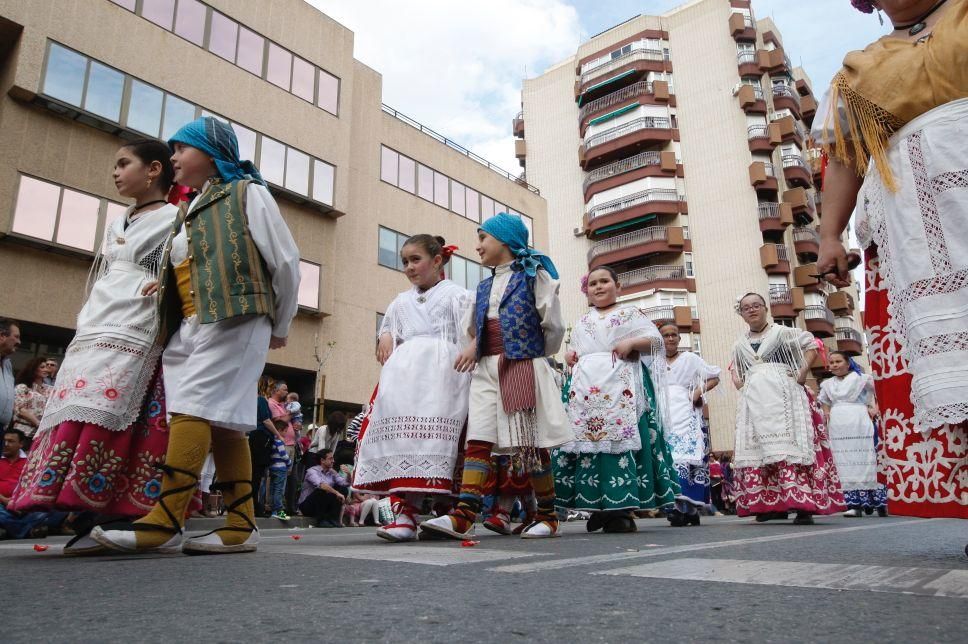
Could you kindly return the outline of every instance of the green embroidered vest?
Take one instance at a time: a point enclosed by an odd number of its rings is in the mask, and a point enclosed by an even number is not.
[[[187,238],[191,280],[191,296],[200,323],[211,323],[239,316],[266,315],[272,318],[274,314],[274,301],[270,277],[264,261],[250,234],[245,207],[246,188],[251,181],[244,180],[230,183],[214,182],[199,198],[196,205],[177,219],[171,235],[172,240],[183,224]],[[159,288],[159,300],[163,319],[170,319],[178,303],[178,295],[169,256],[170,242],[165,255],[165,269]],[[164,326],[169,333],[173,333],[177,326],[172,320]]]

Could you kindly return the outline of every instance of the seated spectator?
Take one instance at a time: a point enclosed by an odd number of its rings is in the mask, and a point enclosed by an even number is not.
[[[23,432],[16,429],[10,429],[3,434],[3,449],[0,458],[0,537],[19,539],[30,537],[46,537],[49,528],[56,528],[62,525],[67,516],[66,512],[39,512],[21,513],[9,511],[6,507],[18,483],[22,471],[27,462],[26,454],[22,451],[25,441]]]
[[[344,515],[345,519],[344,524],[354,527],[361,527],[360,517],[363,503],[366,498],[374,496],[353,491],[350,495],[350,498],[344,506]]]
[[[283,506],[283,500],[288,472],[291,462],[287,453],[284,442],[276,437],[273,442],[273,450],[270,456],[269,472],[270,480],[271,517],[283,521],[288,521],[289,517],[286,513]]]
[[[319,464],[309,468],[306,472],[298,502],[299,511],[305,516],[316,518],[317,527],[340,527],[340,517],[348,487],[348,481],[333,468],[335,462],[332,450],[324,448],[318,454]]]

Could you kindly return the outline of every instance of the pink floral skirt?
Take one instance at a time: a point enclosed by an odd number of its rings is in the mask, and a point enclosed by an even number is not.
[[[839,478],[833,459],[822,411],[812,391],[806,389],[810,403],[814,432],[815,463],[811,465],[788,464],[783,462],[752,468],[737,468],[734,476],[737,516],[747,516],[772,512],[801,511],[819,515],[827,515],[847,510]]]
[[[67,421],[44,432],[35,438],[18,486],[8,507],[17,511],[90,511],[105,515],[140,517],[152,509],[161,491],[161,473],[154,464],[164,462],[168,443],[168,433],[163,382],[160,364],[150,384],[142,413],[130,427],[123,431],[111,431],[95,424]]]

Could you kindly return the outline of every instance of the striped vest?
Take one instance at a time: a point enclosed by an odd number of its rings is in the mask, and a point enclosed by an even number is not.
[[[211,323],[239,316],[266,315],[271,318],[274,314],[274,301],[270,277],[264,261],[250,234],[245,209],[245,194],[250,181],[244,180],[230,183],[214,182],[201,196],[194,207],[175,221],[172,237],[176,236],[183,223],[187,238],[191,280],[190,294],[200,323]],[[159,290],[163,318],[170,318],[173,307],[172,300],[177,302],[178,295],[168,253],[170,245],[165,258],[165,268]],[[166,330],[172,334],[177,326],[166,322]]]
[[[509,359],[531,359],[544,356],[545,340],[540,317],[536,308],[534,293],[534,278],[530,278],[522,271],[515,271],[512,275],[499,307],[499,320],[501,325],[505,356]],[[491,276],[478,284],[476,302],[476,328],[478,341],[477,358],[481,360],[482,342],[494,277]]]

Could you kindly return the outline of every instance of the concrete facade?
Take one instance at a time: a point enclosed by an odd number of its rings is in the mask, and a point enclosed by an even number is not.
[[[272,180],[257,158],[300,249],[302,260],[319,269],[318,307],[303,275],[308,306],[301,306],[285,350],[270,352],[268,372],[288,379],[305,401],[313,396],[317,350],[331,353],[322,373],[327,409],[352,409],[367,400],[380,374],[373,353],[377,316],[408,283],[403,273],[379,264],[380,227],[407,235],[425,232],[441,235],[459,246],[458,256],[475,261],[476,221],[460,215],[465,207],[439,205],[381,180],[381,150],[384,145],[448,178],[446,193],[465,194],[466,188],[531,218],[536,245],[544,246],[548,238],[546,203],[537,191],[382,104],[382,76],[353,58],[353,33],[301,0],[243,4],[227,0],[181,0],[148,5],[145,0],[38,0],[31,2],[0,0],[0,199],[0,272],[3,276],[0,315],[23,321],[24,345],[20,359],[32,353],[59,353],[70,339],[94,252],[24,233],[15,220],[23,177],[47,182],[100,201],[97,217],[97,245],[106,217],[125,201],[115,193],[111,173],[115,151],[124,140],[141,134],[129,126],[137,107],[134,86],[167,92],[165,110],[188,102],[191,117],[210,112],[258,134],[258,155],[288,148],[286,179]],[[104,116],[100,107],[55,95],[47,82],[53,47],[87,59],[89,85],[95,72],[123,78],[120,115]],[[288,61],[286,74],[311,74],[309,96],[300,97],[295,79],[289,88],[270,80],[279,60]],[[235,61],[217,53],[216,26],[239,34]],[[174,17],[159,18],[149,12],[170,3]],[[338,98],[331,105],[323,91],[338,82]],[[58,230],[67,230],[71,214],[61,210]],[[311,190],[302,169],[308,156],[313,179]],[[242,68],[254,55],[262,74]],[[186,20],[192,15],[202,16],[199,29]],[[325,167],[331,167],[334,179],[326,185]],[[201,32],[197,44],[188,36]],[[245,49],[254,39],[262,44]]]
[[[857,286],[837,292],[807,276],[817,255],[815,229],[821,210],[819,169],[806,135],[817,104],[808,77],[784,55],[780,32],[769,19],[756,21],[747,0],[695,0],[660,16],[638,16],[591,38],[569,59],[522,83],[522,113],[513,123],[528,181],[538,187],[548,202],[551,223],[550,252],[562,270],[562,305],[567,320],[576,320],[588,307],[577,281],[592,265],[609,264],[624,282],[622,300],[633,302],[658,322],[676,322],[683,338],[681,349],[699,351],[707,362],[725,368],[731,361],[732,345],[745,327],[733,308],[739,295],[755,291],[767,298],[776,321],[810,330],[831,349],[863,350]],[[736,393],[727,376],[709,405],[712,450],[732,450]],[[812,385],[826,373],[817,362]]]

